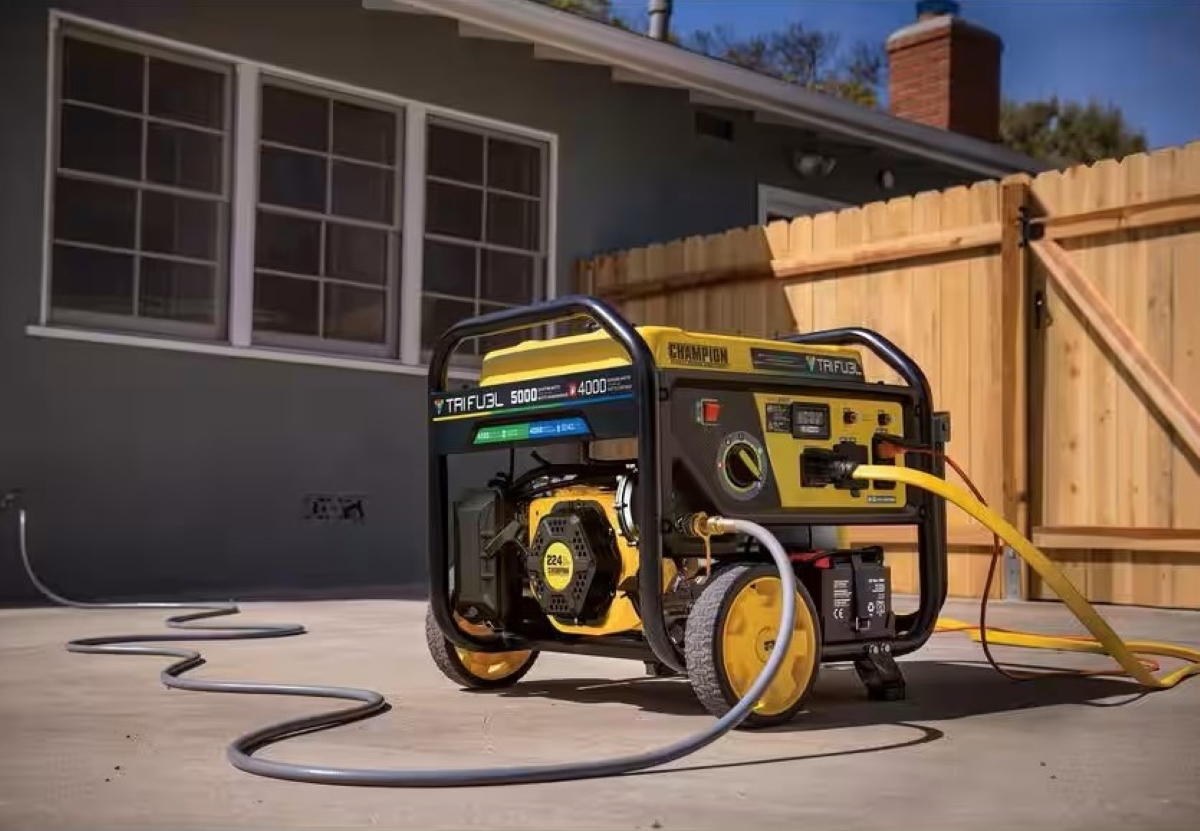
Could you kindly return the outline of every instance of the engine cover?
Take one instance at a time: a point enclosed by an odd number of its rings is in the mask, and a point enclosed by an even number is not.
[[[601,505],[593,501],[569,500],[556,505],[539,522],[530,545],[527,567],[533,592],[542,610],[561,621],[573,623],[590,623],[603,616],[612,601],[618,585],[622,563],[614,531]]]

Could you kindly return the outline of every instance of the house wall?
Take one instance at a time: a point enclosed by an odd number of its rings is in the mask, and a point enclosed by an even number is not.
[[[38,322],[43,226],[48,11],[45,6],[25,2],[0,7],[0,181],[4,181],[0,284],[0,488],[22,488],[30,511],[30,551],[48,582],[70,595],[97,596],[183,593],[204,596],[305,590],[361,592],[423,580],[425,527],[423,377],[30,336],[25,327]],[[733,147],[695,136],[691,110],[684,93],[614,84],[603,68],[533,61],[526,45],[461,39],[447,20],[362,10],[353,0],[289,4],[193,2],[111,3],[65,0],[57,8],[287,68],[552,132],[559,139],[558,283],[566,288],[574,260],[589,254],[754,222],[759,169],[764,183],[795,187],[782,164],[794,137],[782,130],[742,121],[743,137]],[[353,493],[366,497],[365,524],[312,524],[301,519],[302,497],[308,493]],[[0,546],[0,599],[33,595],[20,572],[11,517],[5,517]],[[842,182],[837,199],[870,198],[870,181]],[[486,471],[498,469],[495,457],[479,462]]]

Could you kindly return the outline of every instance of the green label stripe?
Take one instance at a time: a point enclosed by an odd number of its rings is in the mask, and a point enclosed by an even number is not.
[[[529,436],[530,426],[527,422],[518,424],[486,427],[480,429],[475,438],[475,444],[481,444],[520,441],[527,440]]]

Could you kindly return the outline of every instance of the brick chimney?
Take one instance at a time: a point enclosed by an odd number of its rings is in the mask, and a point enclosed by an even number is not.
[[[887,41],[889,64],[889,107],[893,115],[992,142],[999,140],[1002,41],[993,32],[959,18],[959,4],[953,0],[921,0],[917,4],[917,20],[892,34]]]

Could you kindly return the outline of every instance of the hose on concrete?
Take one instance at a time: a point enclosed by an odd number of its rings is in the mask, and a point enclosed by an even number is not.
[[[767,690],[789,650],[796,612],[796,584],[788,554],[778,540],[764,527],[741,519],[708,518],[705,533],[743,533],[756,539],[769,552],[780,574],[783,602],[775,648],[745,696],[721,718],[696,733],[663,748],[615,758],[552,764],[454,769],[394,769],[342,768],[268,760],[256,757],[256,751],[292,737],[345,725],[387,711],[387,700],[374,690],[322,685],[298,685],[183,678],[183,674],[205,663],[200,652],[181,648],[134,646],[128,644],[150,642],[251,639],[303,635],[305,628],[292,624],[194,626],[195,621],[239,613],[236,603],[200,604],[161,602],[131,603],[94,603],[71,600],[51,590],[36,575],[28,555],[25,508],[18,509],[20,557],[32,584],[49,600],[60,605],[84,609],[196,609],[192,614],[172,616],[166,623],[173,628],[205,630],[173,634],[112,635],[71,640],[66,647],[71,652],[159,656],[179,659],[160,673],[161,683],[170,688],[204,692],[314,697],[357,702],[354,706],[274,723],[238,737],[227,748],[227,758],[233,766],[245,772],[270,778],[329,785],[426,788],[529,784],[609,777],[662,766],[703,749],[739,725]],[[1,509],[17,501],[12,493],[0,502]]]

